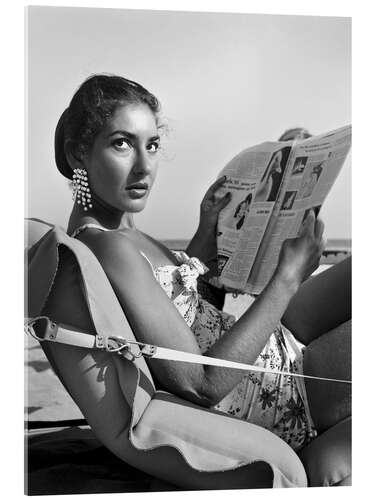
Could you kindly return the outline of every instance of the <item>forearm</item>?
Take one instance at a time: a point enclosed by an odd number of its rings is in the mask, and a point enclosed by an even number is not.
[[[207,231],[203,231],[199,226],[196,232],[188,245],[186,249],[187,254],[192,257],[196,257],[200,260],[207,265],[212,259],[216,257],[216,248],[213,247],[212,242],[212,235]]]
[[[207,356],[226,359],[239,362],[253,364],[258,357],[281,318],[298,287],[295,283],[291,283],[284,279],[280,274],[276,273],[268,285],[259,297],[229,331],[205,353]],[[219,401],[237,385],[244,375],[243,371],[225,368],[206,366],[200,392],[214,404]]]
[[[324,226],[320,220],[316,220],[314,212],[310,211],[298,237],[286,240],[283,244],[280,253],[278,266],[270,282],[255,302],[232,328],[225,334],[207,351],[205,355],[244,363],[253,364],[261,352],[278,323],[283,316],[291,299],[295,295],[301,284],[318,266],[323,247],[322,235]],[[213,405],[227,395],[243,377],[243,372],[239,370],[215,367],[206,367],[199,371],[199,377],[194,379],[199,383],[194,386],[197,393],[202,397],[202,401],[210,401]]]

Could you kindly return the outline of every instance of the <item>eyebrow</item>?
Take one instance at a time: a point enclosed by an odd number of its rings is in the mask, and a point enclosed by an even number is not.
[[[115,130],[115,131],[109,134],[108,137],[110,137],[117,134],[121,134],[133,140],[137,138],[137,136],[136,135],[131,133],[124,130]],[[155,141],[160,140],[160,136],[158,135],[154,136],[153,135],[150,139],[149,137],[149,141]]]

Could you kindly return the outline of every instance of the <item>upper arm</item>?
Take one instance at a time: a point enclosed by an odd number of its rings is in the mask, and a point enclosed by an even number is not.
[[[137,341],[193,353],[200,354],[197,342],[192,332],[155,278],[149,264],[132,242],[122,235],[114,233],[101,233],[101,234],[85,238],[85,242],[95,254],[102,266],[109,280],[131,326]],[[204,373],[204,369],[202,365],[191,364],[164,360],[148,360],[150,369],[155,377],[166,389],[185,397],[202,403],[198,395]]]
[[[131,411],[118,383],[118,376],[112,355],[104,351],[83,348],[69,345],[45,342],[43,346],[43,350],[63,384],[84,415],[95,432],[104,443],[108,443],[116,439],[127,426],[131,417]]]

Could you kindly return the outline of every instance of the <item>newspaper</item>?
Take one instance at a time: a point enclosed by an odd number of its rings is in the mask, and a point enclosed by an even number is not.
[[[226,175],[227,179],[222,188],[220,194],[230,191],[232,195],[231,201],[222,211],[219,217],[217,241],[218,253],[218,277],[210,281],[231,290],[257,294],[266,286],[276,267],[281,246],[285,239],[296,237],[308,211],[312,208],[318,213],[323,202],[335,181],[340,171],[351,146],[351,125],[337,130],[301,141],[269,142],[244,150],[229,162],[218,176]]]

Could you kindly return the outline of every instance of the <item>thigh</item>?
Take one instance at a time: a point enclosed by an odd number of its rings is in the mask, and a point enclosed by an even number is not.
[[[317,275],[312,277],[303,284],[291,301],[282,319],[283,324],[292,331],[296,338],[306,345],[316,338],[343,323],[347,321],[351,318],[351,256],[340,263]]]
[[[351,418],[347,418],[329,429],[320,435],[301,450],[298,454],[305,468],[308,478],[309,486],[315,487],[324,486],[328,486],[351,485]]]
[[[304,373],[308,375],[340,379],[351,380],[351,322],[349,321],[315,340],[307,346],[304,356]],[[319,433],[351,415],[351,384],[347,384],[335,382],[305,379],[306,390],[312,418]]]

